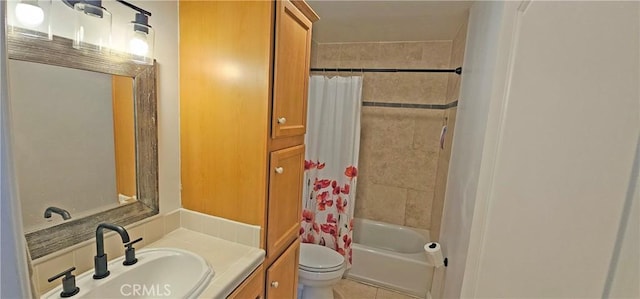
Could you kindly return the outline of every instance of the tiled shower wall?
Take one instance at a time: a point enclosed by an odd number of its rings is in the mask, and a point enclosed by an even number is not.
[[[432,209],[434,202],[440,153],[439,138],[446,111],[433,110],[363,107],[361,121],[361,137],[359,161],[359,174],[355,212],[356,217],[376,220],[423,229],[432,229]],[[312,67],[327,68],[450,68],[453,41],[443,41],[314,44],[312,48]],[[443,104],[448,102],[447,92],[450,75],[443,73],[364,73],[362,101],[371,101],[434,104]]]
[[[448,171],[451,152],[454,128],[456,120],[457,107],[446,110],[444,115],[448,126],[444,148],[440,153],[438,161],[435,192],[432,207],[431,230],[431,238],[435,241],[439,241],[440,230],[445,198],[445,193],[447,182]],[[460,28],[452,43],[451,61],[450,66],[453,68],[463,66],[464,53],[466,41],[467,23],[465,22]],[[451,102],[459,99],[461,78],[460,76],[450,73],[446,97],[448,102]]]

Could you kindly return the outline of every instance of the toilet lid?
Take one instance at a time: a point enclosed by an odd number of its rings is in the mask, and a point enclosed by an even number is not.
[[[300,246],[300,256],[299,260],[300,268],[310,271],[321,272],[332,271],[341,268],[344,262],[344,257],[335,251],[327,247],[314,244],[302,243]]]

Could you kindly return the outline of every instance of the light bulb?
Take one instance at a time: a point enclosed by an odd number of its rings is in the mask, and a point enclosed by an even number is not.
[[[18,2],[15,9],[15,14],[18,21],[23,25],[30,27],[35,27],[40,25],[44,20],[44,12],[42,8],[36,4],[37,2],[28,3],[22,2]]]
[[[133,37],[130,39],[129,44],[129,49],[131,53],[137,56],[146,56],[149,50],[149,46],[147,42],[146,36],[144,33],[136,31]]]

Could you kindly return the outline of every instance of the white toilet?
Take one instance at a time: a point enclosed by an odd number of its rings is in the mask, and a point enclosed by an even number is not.
[[[333,286],[341,279],[346,267],[344,257],[332,249],[320,245],[303,243],[300,245],[299,272],[299,283],[303,285],[302,294],[302,299],[333,299]]]

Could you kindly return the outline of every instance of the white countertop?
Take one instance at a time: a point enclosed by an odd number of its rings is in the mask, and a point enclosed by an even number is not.
[[[159,240],[144,247],[149,248],[169,247],[187,250],[195,253],[203,257],[211,266],[215,273],[209,285],[199,297],[202,298],[225,298],[264,261],[265,251],[261,249],[232,242],[182,228],[178,228],[163,237]]]

